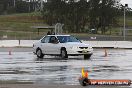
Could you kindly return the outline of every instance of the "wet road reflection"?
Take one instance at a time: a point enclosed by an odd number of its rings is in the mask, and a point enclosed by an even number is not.
[[[54,84],[58,83],[61,84],[74,85],[78,85],[78,78],[81,74],[81,68],[83,67],[89,71],[89,78],[94,79],[131,79],[132,81],[132,58],[131,60],[132,54],[132,50],[120,49],[108,49],[107,51],[108,55],[106,58],[104,55],[104,50],[102,49],[95,49],[93,54],[90,60],[84,60],[83,61],[82,56],[76,57],[72,57],[66,60],[62,60],[61,58],[57,57],[46,56],[46,58],[42,59],[36,58],[36,56],[31,52],[12,52],[12,55],[8,55],[8,52],[0,52],[0,80],[6,80],[11,81],[9,80],[26,81],[31,81],[35,83],[40,83],[47,84],[51,83]]]

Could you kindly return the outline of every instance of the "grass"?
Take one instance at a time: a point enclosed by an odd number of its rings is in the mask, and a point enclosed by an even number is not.
[[[23,13],[25,14],[20,14],[8,15],[4,15],[0,16],[0,30],[7,30],[22,31],[32,31],[35,29],[31,28],[31,26],[38,25],[46,25],[42,23],[44,23],[44,22],[41,17],[39,13]]]
[[[126,16],[126,26],[131,26],[132,28],[132,17],[130,16]],[[122,25],[123,27],[124,23],[124,17],[122,16],[123,17],[119,17],[119,25]]]
[[[25,13],[19,14],[5,15],[1,15],[0,18],[0,38],[1,38],[6,35],[6,37],[7,35],[9,39],[35,39],[39,38],[49,30],[41,30],[40,35],[38,35],[37,31],[38,31],[37,29],[30,27],[33,26],[44,26],[47,24],[44,24],[44,20],[42,20],[42,18],[40,14],[41,13],[36,12],[38,13],[35,12],[33,13]]]
[[[2,39],[6,39],[6,38],[3,37],[6,36],[7,36],[7,39],[27,39],[31,40],[29,39],[39,39],[44,35],[46,35],[46,32],[41,32],[38,36],[38,33],[36,32],[30,32],[16,31],[2,31],[0,32],[0,36]]]
[[[46,24],[44,24],[44,20],[42,20],[41,13],[35,12],[32,13],[25,13],[19,14],[5,15],[1,15],[0,18],[0,38],[1,38],[5,35],[9,36],[8,37],[8,38],[13,39],[38,39],[47,33],[48,30],[39,30],[41,31],[39,35],[38,36],[37,29],[32,28],[31,26],[46,26]],[[115,28],[113,28],[111,29],[111,33],[110,35],[110,31],[106,32],[106,35],[119,36],[123,33],[121,33],[121,28],[119,27]],[[101,31],[98,32],[100,34],[94,34],[82,33],[70,33],[68,34],[74,35],[79,37],[88,36],[100,36],[98,35],[101,34]],[[126,24],[127,26],[131,26],[132,28],[132,17],[126,17]],[[124,21],[123,17],[119,17],[119,24],[122,25],[123,25],[123,21]],[[130,35],[132,35],[132,31],[128,31],[130,32],[126,32]],[[101,36],[103,35],[100,35]]]

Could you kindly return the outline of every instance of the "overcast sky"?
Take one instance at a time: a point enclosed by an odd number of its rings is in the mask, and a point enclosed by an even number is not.
[[[132,8],[132,0],[121,0],[121,2],[123,5],[128,4],[129,7]]]

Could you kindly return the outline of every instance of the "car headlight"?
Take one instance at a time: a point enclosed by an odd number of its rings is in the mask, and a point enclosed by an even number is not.
[[[92,47],[88,47],[88,49],[92,50],[93,48]]]

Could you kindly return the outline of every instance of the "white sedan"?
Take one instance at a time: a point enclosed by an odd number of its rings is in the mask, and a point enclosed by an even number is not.
[[[58,55],[62,57],[64,60],[64,58],[68,58],[69,55],[73,56],[78,55],[84,55],[84,59],[86,59],[90,58],[93,53],[93,48],[88,44],[82,43],[81,41],[74,37],[69,35],[49,35],[45,36],[37,42],[33,44],[34,53],[36,54],[38,58],[43,58],[44,55]]]

